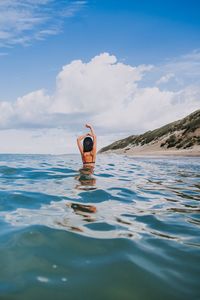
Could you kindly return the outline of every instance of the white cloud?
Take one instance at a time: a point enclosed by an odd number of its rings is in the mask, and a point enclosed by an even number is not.
[[[170,60],[165,61],[164,63],[160,65],[155,67],[152,73],[153,74],[159,77],[158,78],[155,84],[161,84],[161,83],[168,88],[172,88],[177,90],[191,84],[200,85],[200,50],[194,50],[192,52]],[[166,83],[170,83],[167,86]]]
[[[7,132],[7,136],[12,137],[8,133],[15,131],[15,137],[20,132],[29,137],[26,143],[22,141],[21,146],[25,151],[59,153],[74,151],[76,147],[74,138],[86,122],[91,122],[97,130],[98,134],[102,136],[99,143],[99,147],[110,141],[120,138],[129,134],[140,133],[158,127],[167,123],[183,117],[192,112],[200,107],[200,90],[199,85],[191,84],[183,86],[176,91],[169,89],[162,90],[157,86],[139,86],[143,80],[143,76],[151,76],[151,72],[154,72],[155,67],[143,65],[135,67],[117,61],[116,57],[107,53],[103,53],[95,57],[86,63],[79,60],[73,61],[69,64],[64,66],[58,75],[56,81],[56,88],[53,95],[49,95],[43,90],[35,91],[17,99],[14,103],[4,102],[0,102],[0,127],[2,132]],[[60,142],[61,136],[70,136],[69,140],[69,144]],[[37,132],[37,144],[32,137],[33,131]],[[40,130],[45,130],[45,135],[40,134]],[[5,145],[0,148],[1,153],[2,152]],[[53,139],[52,132],[56,133]]]
[[[32,129],[28,130],[24,129],[12,129],[8,130],[0,130],[0,138],[3,143],[1,142],[0,153],[24,153],[35,154],[33,153],[44,154],[46,153],[51,154],[59,154],[72,153],[76,151],[76,136],[71,135],[67,130],[61,129],[47,129],[49,130],[42,129]]]
[[[95,57],[89,63],[84,63],[80,60],[74,61],[64,67],[58,75],[55,94],[50,96],[46,94],[44,90],[35,91],[17,99],[15,103],[4,102],[0,102],[0,124],[1,128],[45,127],[55,127],[69,125],[76,127],[85,120],[89,119],[94,121],[98,119],[105,111],[110,112],[126,107],[132,103],[134,94],[137,92],[137,82],[141,80],[144,73],[150,70],[151,66],[142,66],[134,67],[118,62],[115,56],[104,53]],[[100,123],[98,127],[103,127]]]
[[[176,76],[172,73],[167,73],[167,74],[161,77],[161,78],[155,83],[159,85],[160,84],[170,82],[168,81],[175,77]]]
[[[28,45],[34,40],[39,40],[44,39],[48,36],[58,34],[62,29],[62,24],[64,19],[67,18],[72,17],[86,5],[86,1],[67,1],[66,3],[62,2],[62,8],[60,5],[60,1],[52,0],[0,0],[0,47],[9,47],[16,44]]]
[[[43,117],[47,116],[48,109],[47,109],[51,100],[49,96],[44,94],[46,93],[42,90],[32,92],[22,97],[18,98],[15,103],[6,102],[4,101],[0,102],[0,127],[4,129],[5,128],[25,127],[38,126],[43,121]]]
[[[95,57],[88,63],[84,63],[80,60],[74,61],[71,64],[64,66],[62,70],[57,77],[57,88],[55,96],[55,100],[51,108],[55,112],[69,113],[82,112],[94,115],[98,115],[106,110],[112,110],[114,106],[119,107],[122,101],[124,103],[131,101],[133,92],[137,87],[137,81],[141,80],[143,73],[151,69],[151,66],[143,66],[133,67],[118,62],[115,56],[104,53]]]

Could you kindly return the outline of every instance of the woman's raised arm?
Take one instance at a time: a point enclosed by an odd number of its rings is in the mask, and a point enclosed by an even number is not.
[[[81,141],[89,134],[85,134],[80,136],[77,138],[77,143],[79,150],[82,156],[83,152],[83,147]]]
[[[93,151],[96,157],[96,155],[97,141],[95,132],[92,126],[88,124],[85,125],[85,126],[90,129],[91,133],[91,135],[93,138]]]

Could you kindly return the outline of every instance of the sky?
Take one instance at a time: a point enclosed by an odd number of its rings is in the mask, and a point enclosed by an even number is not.
[[[128,135],[142,133],[183,117],[200,108],[200,2],[196,0],[170,0],[166,1],[156,0],[59,0],[0,0],[0,136],[1,140],[0,153],[49,153],[54,154],[77,153],[76,139],[78,135],[86,132],[85,123],[91,123],[95,128],[98,138],[98,148]]]

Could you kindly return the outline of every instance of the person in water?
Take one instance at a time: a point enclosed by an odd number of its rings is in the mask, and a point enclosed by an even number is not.
[[[90,176],[93,174],[96,156],[96,136],[94,130],[92,126],[88,124],[84,125],[91,130],[90,131],[90,132],[86,134],[82,135],[77,138],[77,144],[81,154],[83,164],[83,168],[81,169],[80,170],[80,174],[77,178],[80,182],[82,186],[91,186],[95,185],[96,181],[96,179]],[[77,203],[73,203],[72,202],[71,207],[77,214],[84,213],[94,213],[97,211],[96,207],[92,205],[88,205]]]
[[[90,132],[84,135],[79,136],[77,139],[77,144],[81,154],[83,165],[87,167],[94,167],[96,158],[96,143],[97,145],[96,136],[94,130],[92,126],[88,124],[84,125],[91,130],[90,131]],[[83,144],[82,142],[83,139]]]

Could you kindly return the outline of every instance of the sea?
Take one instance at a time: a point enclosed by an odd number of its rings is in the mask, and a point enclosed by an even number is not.
[[[200,300],[200,158],[178,157],[132,157],[116,155],[98,155],[95,168],[82,168],[80,155],[22,155],[0,154],[0,299],[35,300],[67,300],[91,300],[174,300]]]

